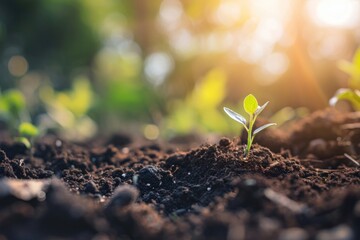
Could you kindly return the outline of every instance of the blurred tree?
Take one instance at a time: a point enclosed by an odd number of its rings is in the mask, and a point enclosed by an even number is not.
[[[1,79],[0,80],[2,88],[12,85],[14,76],[8,68],[10,59],[14,56],[22,56],[23,61],[28,65],[28,70],[39,70],[49,75],[52,80],[58,80],[53,82],[59,87],[65,87],[69,85],[70,77],[74,70],[89,67],[100,46],[100,42],[96,32],[91,27],[84,19],[84,10],[81,5],[81,1],[65,0],[39,0],[35,1],[13,0],[2,0],[0,3],[0,57],[1,61],[0,70]],[[17,62],[13,62],[15,68]]]

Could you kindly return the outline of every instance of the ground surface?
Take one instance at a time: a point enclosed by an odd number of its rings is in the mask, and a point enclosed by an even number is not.
[[[342,154],[346,153],[356,159],[360,151],[360,116],[354,113],[346,114],[328,109],[311,115],[282,129],[271,129],[259,135],[249,156],[244,159],[241,139],[222,138],[214,145],[205,144],[187,151],[179,151],[172,147],[164,147],[157,144],[145,144],[140,147],[134,145],[128,137],[119,135],[113,137],[106,143],[92,143],[81,145],[67,143],[53,136],[44,137],[36,143],[32,158],[24,146],[11,142],[3,133],[0,146],[0,239],[211,239],[278,239],[285,240],[318,239],[322,240],[341,239],[360,239],[360,167]]]

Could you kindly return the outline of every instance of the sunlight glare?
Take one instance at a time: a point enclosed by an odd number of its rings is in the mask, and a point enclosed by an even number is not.
[[[290,16],[292,4],[292,1],[284,0],[253,0],[249,1],[250,5],[251,15],[257,18],[262,18],[271,17],[276,18],[282,22],[285,23]]]
[[[350,28],[354,27],[359,26],[360,19],[359,14],[360,16],[360,1],[356,0],[312,0],[308,2],[307,7],[309,14],[313,19],[315,23],[321,26],[337,27],[342,28]]]

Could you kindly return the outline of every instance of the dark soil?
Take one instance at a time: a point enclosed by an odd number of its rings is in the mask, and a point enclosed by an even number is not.
[[[343,239],[360,239],[360,168],[343,153],[348,154],[357,160],[360,149],[360,115],[354,113],[346,114],[329,109],[315,113],[283,129],[270,129],[259,135],[248,157],[244,158],[244,146],[240,143],[243,138],[231,140],[222,137],[217,144],[206,144],[187,151],[182,151],[154,143],[149,143],[139,147],[131,143],[131,138],[119,134],[109,139],[106,144],[93,144],[77,145],[65,142],[54,136],[47,136],[38,140],[31,155],[23,145],[11,142],[3,133],[0,146],[0,239],[230,239],[274,239],[289,240],[316,239],[320,240]]]

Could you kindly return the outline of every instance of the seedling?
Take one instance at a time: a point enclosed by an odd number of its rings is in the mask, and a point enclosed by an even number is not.
[[[335,106],[338,101],[342,100],[346,100],[350,103],[353,108],[353,110],[358,111],[360,110],[360,90],[359,92],[360,86],[360,47],[356,52],[353,58],[352,62],[345,61],[343,60],[339,62],[338,66],[341,70],[349,75],[348,83],[349,87],[350,88],[342,88],[337,91],[334,96],[330,99],[329,103],[331,106]]]
[[[259,106],[256,98],[252,94],[248,94],[250,95],[246,96],[243,102],[243,106],[245,111],[249,116],[249,120],[248,121],[241,115],[228,108],[224,107],[224,111],[233,119],[243,125],[248,134],[247,139],[247,143],[244,156],[245,155],[246,157],[249,153],[255,136],[260,132],[268,127],[276,125],[276,123],[269,123],[262,126],[258,128],[253,131],[253,127],[257,117],[265,108],[268,104],[270,102],[266,102],[263,106]]]
[[[30,149],[32,145],[33,139],[35,137],[39,134],[39,131],[37,127],[32,124],[28,122],[24,122],[20,124],[18,128],[19,135],[20,136],[16,138],[16,141],[23,143],[28,149]]]
[[[0,93],[0,118],[7,123],[9,127],[13,130],[15,130],[17,125],[21,122],[21,119],[27,119],[26,104],[26,103],[25,99],[22,93],[18,90],[14,89],[11,89],[3,93]]]

